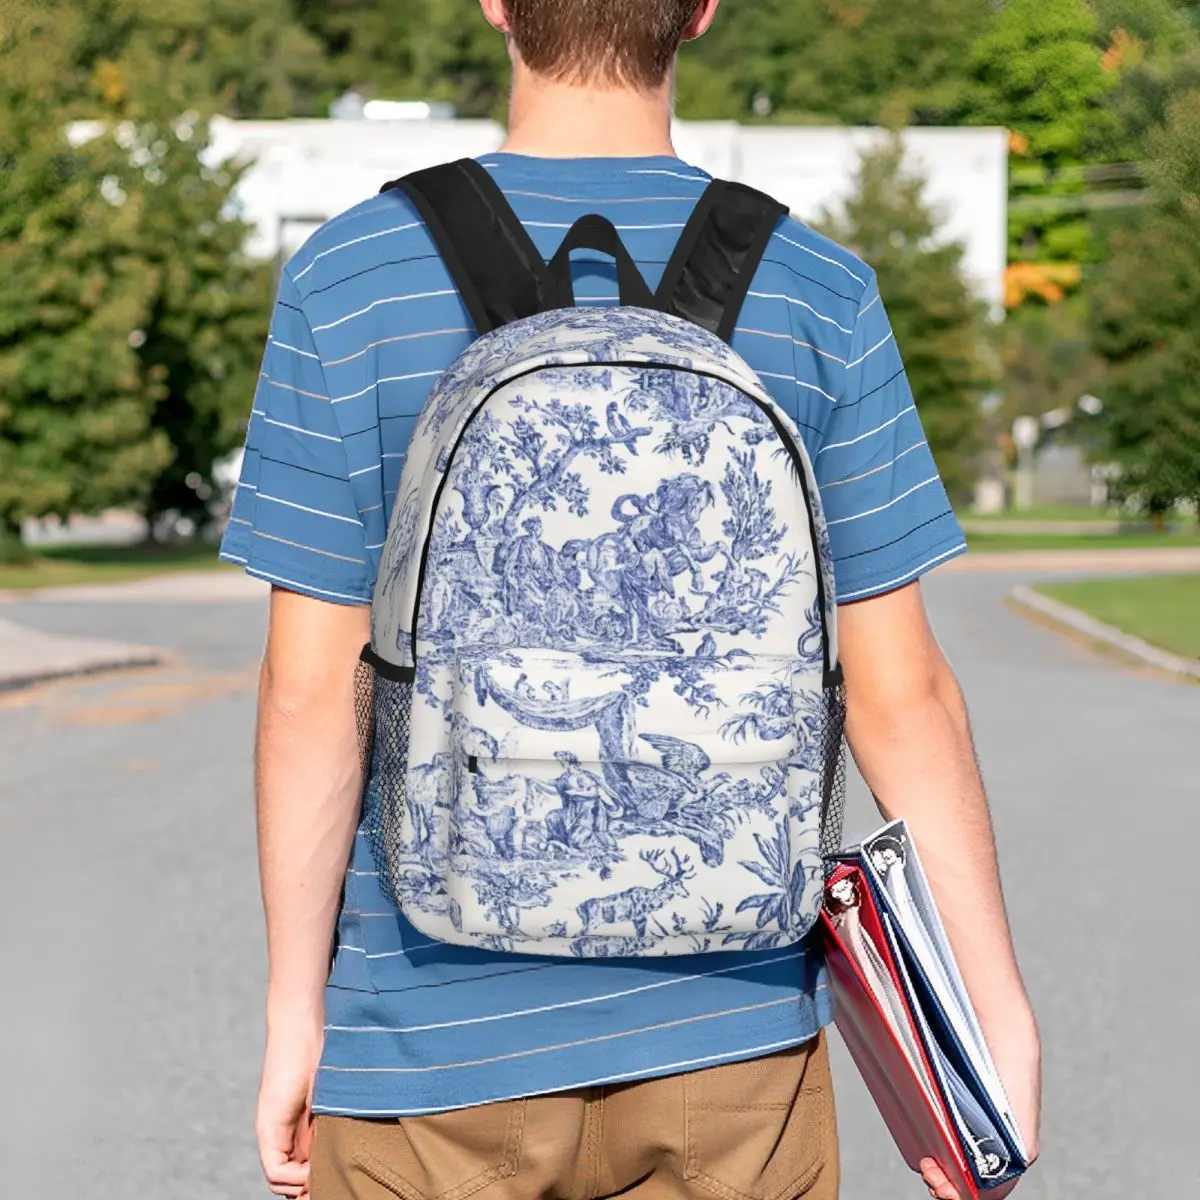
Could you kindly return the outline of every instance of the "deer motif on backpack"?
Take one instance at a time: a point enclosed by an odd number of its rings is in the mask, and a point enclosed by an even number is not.
[[[688,856],[682,856],[673,848],[670,853],[672,861],[668,862],[666,854],[657,850],[642,851],[639,855],[663,881],[653,887],[633,886],[612,895],[590,899],[577,906],[577,913],[587,934],[597,925],[631,923],[638,938],[644,938],[649,916],[665,906],[673,899],[688,895],[686,883],[695,877],[696,871]]]

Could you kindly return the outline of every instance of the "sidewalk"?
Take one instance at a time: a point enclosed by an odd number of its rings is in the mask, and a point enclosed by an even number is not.
[[[169,657],[168,650],[113,641],[45,634],[0,617],[0,692],[50,680],[142,666],[157,665]],[[0,610],[4,603],[67,603],[74,604],[121,603],[153,603],[182,604],[266,601],[268,586],[239,572],[196,571],[165,574],[128,582],[20,591],[0,591]]]
[[[0,590],[0,603],[168,603],[183,604],[266,600],[268,585],[239,571],[214,571],[176,571],[124,582],[21,590]]]
[[[1071,574],[1100,576],[1128,574],[1167,574],[1200,572],[1200,547],[1167,547],[1163,548],[1115,548],[1014,551],[971,551],[938,569],[948,572],[1039,574]]]
[[[0,692],[58,678],[83,675],[109,670],[159,664],[166,658],[166,653],[159,649],[110,641],[49,635],[0,618]]]

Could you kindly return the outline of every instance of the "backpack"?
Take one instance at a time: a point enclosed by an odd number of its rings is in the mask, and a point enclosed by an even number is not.
[[[813,469],[797,428],[727,341],[783,206],[743,185],[714,181],[698,204],[653,295],[610,222],[597,214],[580,219],[547,264],[486,170],[469,159],[395,181],[425,222],[480,335],[444,373],[423,408],[406,457],[373,597],[371,638],[360,663],[360,721],[367,774],[363,818],[382,880],[408,922],[433,939],[497,951],[584,958],[667,955],[786,946],[804,937],[820,910],[826,855],[839,848],[844,797],[843,707],[830,553]],[[575,308],[569,253],[586,246],[616,259],[620,307]]]

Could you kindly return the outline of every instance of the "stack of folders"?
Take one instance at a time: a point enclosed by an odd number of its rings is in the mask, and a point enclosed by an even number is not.
[[[951,950],[911,837],[899,820],[838,856],[829,877],[822,920],[837,1006],[836,1024],[907,1164],[916,1171],[922,1158],[937,1160],[963,1200],[977,1200],[982,1193],[996,1200],[1010,1192],[1029,1165],[1023,1143]]]

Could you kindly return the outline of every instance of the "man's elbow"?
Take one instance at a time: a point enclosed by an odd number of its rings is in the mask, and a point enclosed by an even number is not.
[[[969,737],[969,720],[963,695],[951,666],[939,652],[922,661],[910,663],[904,670],[882,677],[857,683],[848,679],[846,692],[848,733],[855,742],[867,738],[910,738],[936,730],[957,732]]]
[[[264,658],[260,671],[258,699],[260,723],[287,727],[298,724],[329,700],[329,681],[317,678],[278,655],[268,654]]]

